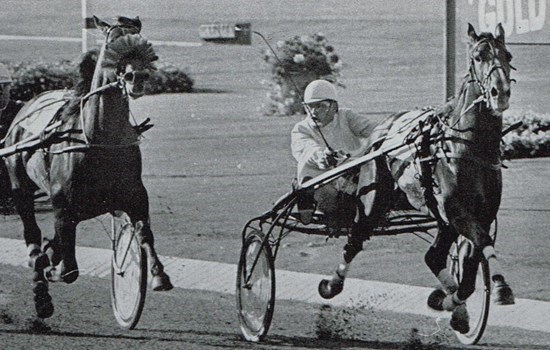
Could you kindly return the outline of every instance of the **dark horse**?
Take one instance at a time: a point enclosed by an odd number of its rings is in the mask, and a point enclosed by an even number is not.
[[[342,290],[346,273],[352,260],[362,248],[363,241],[371,235],[373,228],[382,225],[387,211],[391,207],[395,192],[404,194],[414,208],[431,214],[438,222],[438,235],[424,257],[427,265],[440,282],[445,291],[433,292],[429,305],[435,309],[453,311],[451,324],[454,329],[464,333],[468,332],[467,314],[461,306],[474,290],[475,277],[481,257],[485,257],[489,263],[495,294],[495,304],[514,304],[513,292],[506,283],[496,258],[493,240],[490,235],[490,226],[495,220],[500,205],[502,188],[500,146],[503,125],[502,114],[509,106],[510,88],[511,54],[506,50],[504,28],[499,24],[494,37],[490,32],[477,35],[473,27],[469,24],[468,33],[470,44],[468,73],[465,77],[458,96],[438,110],[429,109],[396,114],[388,119],[382,126],[388,132],[379,149],[388,151],[378,158],[362,167],[364,188],[360,185],[359,194],[364,205],[364,215],[354,227],[344,250],[344,259],[331,280],[324,280],[320,286],[320,294],[327,299],[336,295]],[[457,286],[447,269],[447,255],[458,234],[469,239],[475,247],[468,261],[461,284]],[[395,148],[401,144],[410,146]]]
[[[150,225],[148,195],[141,178],[142,162],[138,140],[139,134],[129,121],[129,97],[136,98],[144,95],[144,85],[154,67],[153,62],[158,59],[150,43],[140,35],[141,21],[137,18],[118,17],[118,23],[112,26],[94,16],[98,28],[107,36],[98,54],[95,70],[85,69],[85,62],[94,60],[88,56],[81,65],[82,82],[77,88],[75,96],[60,108],[56,115],[62,122],[51,137],[45,137],[39,148],[19,152],[4,159],[9,171],[16,209],[22,220],[30,265],[34,270],[34,287],[37,315],[42,318],[50,317],[53,313],[53,306],[48,291],[48,281],[74,282],[79,274],[75,253],[75,233],[78,222],[118,210],[126,212],[137,227],[141,227],[137,234],[150,262],[153,290],[168,290],[173,287],[154,249],[154,240]],[[36,221],[33,203],[33,193],[38,187],[50,195],[55,218],[55,235],[46,248],[42,248],[42,235]],[[22,126],[24,121],[61,92],[47,92],[30,100],[19,113],[11,127],[5,140],[5,146],[14,145],[29,137],[29,131]]]

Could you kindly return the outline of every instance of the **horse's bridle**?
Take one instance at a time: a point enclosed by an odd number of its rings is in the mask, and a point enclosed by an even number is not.
[[[501,64],[495,64],[495,59],[497,57],[494,42],[488,38],[483,38],[474,45],[471,50],[469,68],[468,68],[471,79],[472,78],[471,82],[475,82],[479,88],[481,92],[480,98],[476,99],[473,104],[483,101],[488,102],[490,98],[489,93],[489,89],[485,86],[491,82],[491,77],[493,72],[499,69],[503,70],[505,74],[507,80],[511,82],[516,80],[510,78],[510,72],[505,69]],[[474,53],[477,47],[485,43],[488,45],[491,51],[492,56],[491,65],[489,71],[481,79],[475,68],[475,62]],[[514,66],[509,65],[511,70],[515,70]],[[470,106],[465,112],[471,108]]]
[[[122,33],[121,37],[122,36],[129,34],[137,34],[141,31],[138,27],[130,25],[122,24],[117,24],[119,25],[114,25],[109,27],[109,28],[105,33],[105,44],[106,48],[109,43],[109,38],[112,31],[116,29],[120,29]]]
[[[83,128],[82,136],[83,136],[84,145],[78,146],[74,146],[80,149],[83,148],[87,149],[93,146],[110,147],[109,145],[94,145],[90,143],[84,131],[84,115],[83,117],[84,106],[91,96],[95,95],[114,88],[118,88],[122,90],[124,98],[128,98],[128,92],[125,87],[127,82],[133,83],[140,73],[132,72],[122,72],[117,74],[117,77],[116,81],[106,84],[89,92],[80,99],[80,121]],[[139,28],[131,25],[113,25],[106,31],[105,47],[108,46],[110,33],[115,29],[122,29],[122,36],[129,34],[135,34],[140,32]],[[116,145],[116,147],[127,147],[139,144],[139,141],[138,141],[125,145]]]

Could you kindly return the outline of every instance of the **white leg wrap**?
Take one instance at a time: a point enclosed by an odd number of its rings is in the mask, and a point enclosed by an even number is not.
[[[350,264],[342,263],[340,263],[336,271],[336,273],[339,277],[344,278],[345,278],[349,270]]]
[[[484,248],[482,252],[483,252],[483,254],[487,260],[492,259],[490,258],[495,258],[496,260],[496,253],[494,249],[494,247],[489,245]]]
[[[502,272],[500,264],[498,261],[496,257],[496,253],[493,246],[486,246],[482,251],[489,264],[490,268],[491,277],[497,276],[498,275],[502,276]]]
[[[451,294],[455,292],[458,288],[458,286],[455,281],[454,279],[449,272],[447,268],[446,268],[442,270],[441,270],[437,277],[441,284],[448,293]]]

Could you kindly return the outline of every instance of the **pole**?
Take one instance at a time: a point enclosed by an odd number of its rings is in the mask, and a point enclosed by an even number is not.
[[[446,6],[445,11],[446,15],[445,24],[445,39],[444,43],[445,59],[445,102],[455,94],[455,72],[456,68],[455,64],[456,48],[456,0],[446,0]]]
[[[82,26],[83,24],[82,33],[82,53],[83,53],[87,52],[88,46],[86,22],[87,14],[87,0],[81,0],[82,14]]]

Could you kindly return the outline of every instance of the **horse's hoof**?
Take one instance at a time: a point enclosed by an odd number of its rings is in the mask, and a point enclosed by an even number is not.
[[[56,266],[50,266],[44,269],[44,277],[47,281],[52,282],[63,282],[69,284],[73,283],[78,279],[79,275],[79,271],[77,267],[70,269],[66,268],[63,262],[62,262]]]
[[[443,305],[443,301],[447,295],[442,289],[435,289],[435,290],[431,292],[427,300],[427,305],[432,309],[438,311],[442,311],[444,310]]]
[[[35,305],[35,309],[37,314],[37,317],[42,318],[48,318],[52,316],[54,312],[54,308],[51,297],[48,292],[48,287],[46,282],[37,282],[33,288]]]
[[[152,281],[152,287],[153,291],[167,291],[173,289],[173,286],[168,275],[164,272],[157,275],[153,276]]]
[[[515,298],[512,290],[509,285],[504,282],[495,282],[494,291],[494,299],[493,301],[495,305],[511,305],[515,304]]]
[[[321,297],[325,299],[330,299],[341,293],[343,289],[344,281],[340,279],[335,281],[334,279],[330,281],[326,279],[323,279],[319,284],[318,291]]]
[[[465,303],[456,307],[453,311],[452,316],[450,321],[450,325],[452,329],[460,333],[464,334],[468,333],[470,329],[469,324],[469,317]]]
[[[62,275],[62,281],[68,284],[74,283],[78,278],[79,276],[79,270],[77,269],[73,269],[73,270],[66,272]]]

